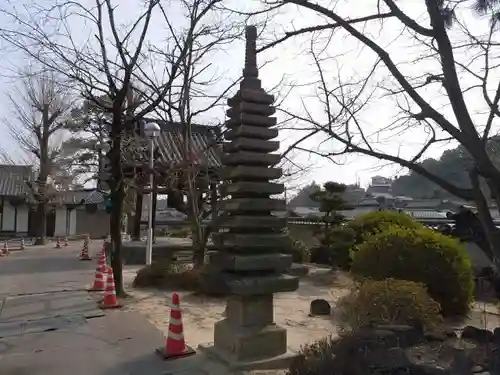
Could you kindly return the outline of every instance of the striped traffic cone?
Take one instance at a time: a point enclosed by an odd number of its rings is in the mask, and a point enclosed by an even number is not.
[[[20,249],[23,250],[25,249],[25,243],[24,238],[21,238],[20,243]]]
[[[105,242],[104,240],[101,246],[101,248],[99,252],[99,256],[104,255],[104,257],[106,257],[105,248]]]
[[[60,237],[57,237],[56,239],[56,243],[55,247],[56,249],[60,249],[61,247]]]
[[[3,247],[2,252],[5,256],[9,255],[8,241],[4,241],[4,243]]]
[[[68,238],[66,235],[64,238],[64,246],[67,247],[69,246]]]
[[[107,271],[107,262],[106,255],[104,253],[100,252],[99,254],[98,263],[97,261],[97,266],[104,266]]]
[[[83,247],[79,258],[81,260],[87,261],[92,260],[92,259],[89,254],[88,244],[89,245],[88,237],[86,237],[84,241]]]
[[[116,291],[113,274],[113,271],[111,267],[107,267],[107,273],[106,286],[104,292],[104,298],[100,306],[103,309],[120,308],[121,306],[118,301],[116,295]]]
[[[194,349],[187,345],[186,345],[183,332],[182,313],[180,307],[180,301],[178,293],[173,293],[172,298],[172,303],[169,326],[165,346],[156,350],[157,353],[161,355],[165,359],[174,359],[188,356],[196,353]]]
[[[107,266],[105,260],[105,258],[101,256],[99,259],[99,261],[95,271],[94,283],[90,291],[104,291],[105,289],[104,275],[107,274]]]

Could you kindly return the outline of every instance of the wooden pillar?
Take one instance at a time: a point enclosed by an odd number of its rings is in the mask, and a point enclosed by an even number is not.
[[[214,223],[216,223],[217,219],[218,211],[218,203],[217,184],[218,186],[217,180],[215,176],[211,176],[210,181],[211,206],[211,225],[213,230],[215,230],[216,229]]]
[[[132,240],[137,241],[139,241],[141,236],[140,235],[142,211],[143,201],[143,194],[137,190],[136,191],[135,212],[134,220],[133,224],[132,233]]]
[[[152,222],[153,237],[153,241],[154,243],[156,239],[154,233],[155,233],[156,225],[156,218],[157,198],[157,191],[158,193],[157,184],[157,179],[155,175],[152,190],[153,198],[152,213],[153,211]]]

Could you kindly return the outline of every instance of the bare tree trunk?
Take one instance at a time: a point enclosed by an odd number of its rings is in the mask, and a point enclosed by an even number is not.
[[[203,238],[199,236],[201,235],[199,233],[200,231],[194,228],[194,230],[192,230],[192,236],[193,258],[193,265],[195,269],[199,269],[200,268],[204,265],[205,249],[205,245],[203,242]]]
[[[132,240],[136,241],[140,241],[141,237],[140,229],[142,214],[143,198],[143,194],[138,191],[136,191],[135,213],[133,225],[132,236]]]
[[[36,210],[35,241],[35,245],[44,245],[46,242],[46,237],[47,209],[47,205],[45,201],[40,200],[36,206]]]
[[[41,136],[40,153],[40,169],[36,187],[37,205],[37,220],[36,227],[37,225],[35,244],[42,245],[46,243],[47,211],[48,200],[47,181],[49,173],[50,163],[48,155],[49,131],[45,125],[44,132]],[[44,124],[48,123],[47,116],[48,118],[48,111],[46,108],[43,114]]]
[[[204,266],[205,261],[205,257],[207,250],[207,245],[208,239],[210,232],[210,227],[203,227],[201,221],[198,225],[193,228],[192,233],[193,260],[193,265],[196,270]]]
[[[499,244],[498,230],[494,224],[493,218],[491,216],[487,202],[480,187],[479,175],[477,169],[473,169],[469,173],[474,194],[474,200],[478,213],[478,217],[485,234],[485,241],[481,241],[477,243],[487,256],[491,260],[494,262],[495,256],[495,249],[498,248],[500,249]]]
[[[123,204],[125,197],[125,190],[121,162],[121,143],[120,126],[121,118],[116,115],[113,121],[113,126],[111,134],[112,144],[109,156],[111,168],[111,172],[110,185],[112,209],[110,215],[110,234],[113,246],[112,247],[111,261],[117,296],[126,296],[124,288],[122,273],[123,266],[122,255],[122,247],[121,224],[123,213]]]

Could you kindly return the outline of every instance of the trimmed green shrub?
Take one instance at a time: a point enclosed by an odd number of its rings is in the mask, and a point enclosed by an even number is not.
[[[292,255],[294,263],[306,263],[310,261],[310,255],[311,255],[309,250],[303,241],[299,240],[295,240],[290,238],[290,245],[288,249],[282,252],[284,253]]]
[[[320,235],[321,245],[317,246],[311,250],[311,261],[314,263],[332,265],[344,270],[349,270],[351,263],[351,252],[356,251],[356,245],[361,244],[368,236],[379,232],[391,226],[396,225],[405,228],[425,228],[422,224],[415,220],[407,214],[395,211],[376,211],[363,214],[350,221],[344,225],[331,228]]]
[[[324,231],[321,240],[322,244],[311,249],[311,260],[313,263],[330,265],[344,269],[349,269],[351,261],[350,254],[350,248],[354,245],[355,233],[348,226],[337,226]]]
[[[165,259],[163,260],[154,262],[150,265],[145,266],[138,271],[136,276],[133,282],[133,287],[158,287],[162,286],[167,282],[168,276],[175,272],[175,267],[171,259]]]
[[[393,278],[424,283],[427,288],[430,296],[440,304],[444,315],[463,315],[469,310],[469,306],[472,301],[474,288],[472,268],[468,254],[463,246],[456,240],[426,228],[416,229],[403,228],[396,226],[392,226],[367,238],[365,242],[357,246],[357,251],[353,253],[352,272],[357,275],[378,280]]]
[[[396,211],[381,210],[383,211],[376,211],[363,214],[350,221],[347,225],[353,232],[355,236],[355,244],[361,244],[369,236],[384,230],[392,226],[396,226],[404,228],[417,229],[425,228],[424,225],[405,213]]]
[[[289,371],[287,371],[286,375],[326,375],[335,374],[333,364],[334,352],[334,348],[338,345],[337,340],[331,337],[327,337],[307,345],[302,346],[298,356],[293,359],[290,365]]]
[[[169,260],[154,262],[150,265],[144,267],[139,270],[133,282],[133,287],[140,288],[144,288],[151,287],[161,289],[169,289],[191,291],[200,294],[214,296],[220,296],[224,295],[225,291],[220,289],[217,283],[220,279],[213,272],[209,272],[209,266],[203,266],[196,269],[184,264],[176,264]]]
[[[365,326],[381,324],[401,324],[413,326],[420,326],[427,329],[433,329],[443,322],[440,313],[440,305],[429,296],[424,284],[404,280],[387,279],[379,281],[367,280],[362,283],[358,289],[353,291],[338,302],[339,314],[338,318],[342,327],[351,330],[356,330]]]

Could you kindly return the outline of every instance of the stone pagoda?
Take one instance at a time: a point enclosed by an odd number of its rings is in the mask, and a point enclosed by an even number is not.
[[[220,204],[220,214],[216,221],[218,233],[214,234],[214,241],[219,251],[210,258],[210,263],[216,274],[220,285],[227,293],[226,318],[215,324],[213,345],[203,348],[233,368],[278,367],[291,357],[287,350],[287,330],[274,324],[273,293],[295,291],[298,287],[298,278],[283,273],[292,264],[291,256],[280,253],[291,243],[285,233],[286,219],[271,215],[272,211],[285,210],[285,201],[271,198],[272,195],[284,193],[284,184],[270,182],[282,177],[282,169],[274,167],[280,160],[280,155],[275,153],[279,148],[279,142],[274,140],[278,135],[278,130],[273,128],[276,124],[274,97],[264,91],[259,80],[256,58],[257,27],[251,26],[246,28],[246,51],[245,66],[239,91],[228,102],[227,116],[222,173],[223,184],[221,190],[223,198]]]

